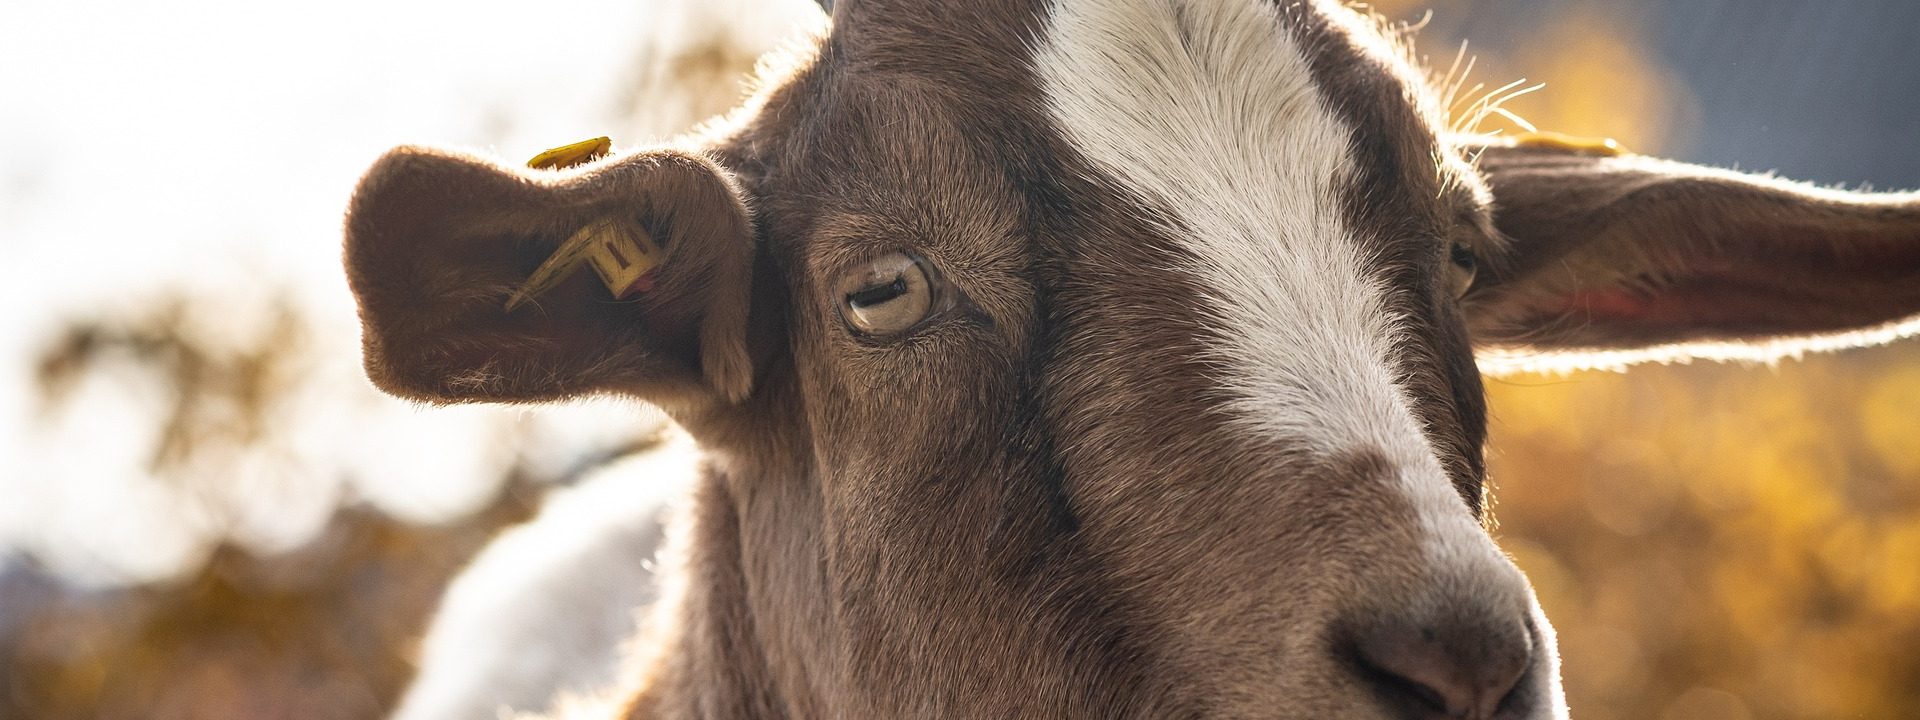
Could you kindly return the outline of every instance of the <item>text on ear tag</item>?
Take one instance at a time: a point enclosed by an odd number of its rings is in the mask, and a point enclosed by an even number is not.
[[[529,299],[549,291],[566,279],[581,260],[590,263],[599,277],[616,299],[623,299],[652,288],[651,271],[660,264],[664,252],[634,220],[608,217],[590,222],[569,236],[529,277],[508,299],[505,310],[511,311]]]
[[[1545,131],[1536,131],[1515,136],[1515,146],[1520,147],[1533,147],[1607,157],[1617,157],[1631,152],[1613,138],[1592,138]]]
[[[547,150],[537,155],[528,162],[529,167],[535,169],[566,169],[590,162],[605,156],[611,152],[611,141],[609,137],[599,137]]]
[[[617,298],[623,299],[637,293],[650,290],[652,286],[651,271],[659,265],[662,253],[649,236],[637,223],[602,220],[602,230],[598,230],[586,257],[609,290]]]

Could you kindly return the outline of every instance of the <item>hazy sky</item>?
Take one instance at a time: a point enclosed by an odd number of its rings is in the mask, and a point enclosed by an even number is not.
[[[192,518],[194,504],[143,471],[165,392],[148,377],[106,374],[82,384],[76,411],[47,423],[29,413],[30,353],[67,317],[140,308],[163,287],[188,286],[221,304],[214,330],[245,336],[265,323],[259,302],[276,287],[289,286],[321,323],[312,372],[321,388],[295,403],[302,442],[289,457],[248,458],[231,484],[256,496],[230,524],[262,545],[282,546],[310,536],[344,492],[423,519],[460,511],[484,499],[499,455],[484,444],[499,427],[532,422],[513,410],[421,411],[379,398],[359,379],[355,324],[338,261],[341,214],[357,176],[382,150],[407,141],[468,147],[520,158],[552,145],[607,133],[620,76],[632,63],[645,3],[572,0],[516,4],[351,0],[298,4],[188,0],[160,3],[71,0],[8,0],[0,12],[0,240],[8,256],[0,296],[18,320],[0,324],[0,498],[0,555],[16,544],[37,548],[60,569],[91,580],[162,575],[198,551],[210,518]]]

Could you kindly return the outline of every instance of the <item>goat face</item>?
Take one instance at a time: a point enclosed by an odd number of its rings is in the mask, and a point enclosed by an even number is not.
[[[388,155],[364,179],[348,219],[347,262],[365,322],[369,375],[390,393],[431,402],[533,401],[600,392],[626,393],[667,407],[709,453],[687,621],[706,629],[666,641],[711,658],[657,676],[651,702],[714,713],[856,716],[1171,716],[1535,718],[1565,715],[1552,636],[1524,580],[1481,528],[1484,410],[1473,348],[1591,353],[1775,338],[1820,336],[1900,322],[1920,307],[1920,211],[1911,197],[1850,196],[1564,145],[1477,142],[1443,134],[1422,85],[1367,22],[1331,2],[1259,0],[845,1],[833,30],[704,143],[637,151],[561,173],[516,171],[478,159],[407,147]],[[502,304],[563,238],[604,217],[634,222],[665,249],[655,287],[623,303],[578,276],[510,312]]]

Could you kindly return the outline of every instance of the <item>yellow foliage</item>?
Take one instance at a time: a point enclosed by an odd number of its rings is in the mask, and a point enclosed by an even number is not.
[[[1895,369],[1876,379],[1864,393],[1860,407],[1860,425],[1877,460],[1885,465],[1895,475],[1907,477],[1920,476],[1920,427],[1920,366]]]
[[[1570,701],[1586,718],[1709,717],[1764,718],[1897,717],[1920,701],[1920,659],[1910,649],[1920,645],[1920,456],[1914,417],[1920,409],[1920,349],[1898,346],[1785,364],[1777,370],[1731,366],[1642,367],[1623,374],[1581,374],[1566,378],[1521,377],[1492,383],[1489,396],[1495,416],[1492,462],[1503,541],[1530,576],[1561,636]]]
[[[1546,83],[1548,90],[1518,99],[1509,108],[1539,127],[1573,135],[1616,138],[1626,146],[1642,152],[1655,152],[1669,146],[1676,127],[1692,114],[1684,89],[1640,47],[1634,34],[1617,13],[1601,13],[1590,7],[1575,10],[1541,32],[1513,58],[1529,79]]]

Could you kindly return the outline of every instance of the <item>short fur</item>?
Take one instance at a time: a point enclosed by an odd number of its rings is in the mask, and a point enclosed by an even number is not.
[[[834,28],[703,144],[633,151],[557,176],[416,148],[397,149],[362,181],[347,226],[347,262],[365,322],[368,374],[388,392],[432,402],[531,401],[610,391],[661,404],[698,442],[706,458],[626,717],[1059,717],[1536,718],[1565,716],[1551,634],[1525,582],[1482,532],[1484,405],[1472,345],[1591,349],[1766,339],[1776,351],[1869,326],[1911,328],[1920,299],[1920,204],[1914,197],[1837,194],[1637,158],[1601,159],[1555,148],[1450,138],[1438,125],[1428,89],[1366,20],[1329,0],[846,0],[834,6]],[[632,213],[667,247],[657,290],[614,303],[582,278],[511,314],[504,297],[574,227],[603,213]],[[921,256],[951,284],[952,306],[899,338],[864,337],[842,320],[839,277],[861,263],[898,250]],[[1486,272],[1461,298],[1457,247],[1478,251]]]

